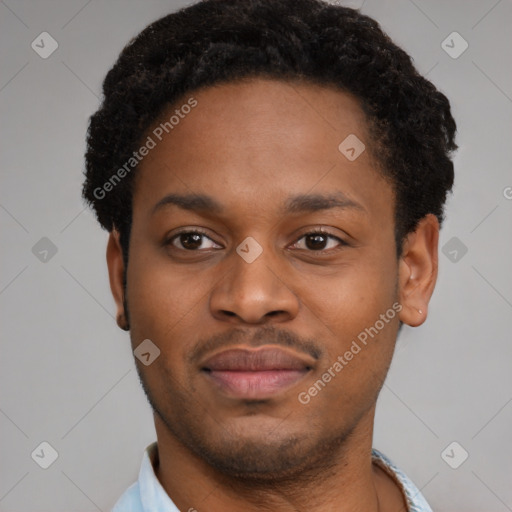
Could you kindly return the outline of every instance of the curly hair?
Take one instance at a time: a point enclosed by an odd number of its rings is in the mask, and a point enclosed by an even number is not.
[[[458,147],[455,143],[456,124],[451,114],[449,101],[433,84],[417,72],[409,55],[394,43],[382,30],[378,22],[354,9],[330,4],[322,0],[203,0],[153,22],[128,43],[103,81],[103,99],[99,110],[91,116],[87,136],[86,164],[83,197],[93,208],[102,228],[119,231],[125,263],[127,259],[132,216],[132,194],[136,167],[102,198],[97,192],[133,154],[144,134],[166,108],[193,91],[212,85],[260,77],[330,86],[355,95],[364,111],[372,144],[371,154],[375,155],[380,172],[392,185],[395,198],[395,239],[399,256],[403,239],[426,214],[434,214],[442,225],[447,193],[452,189],[454,175],[451,154]]]

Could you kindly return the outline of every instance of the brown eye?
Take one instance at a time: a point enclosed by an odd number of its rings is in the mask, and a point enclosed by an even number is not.
[[[195,233],[184,233],[179,235],[178,239],[181,244],[183,248],[192,250],[193,249],[197,249],[201,246],[202,242],[203,235]]]
[[[312,251],[327,251],[338,248],[341,246],[348,245],[344,241],[337,237],[328,233],[321,231],[315,231],[304,234],[295,244],[296,248]]]
[[[321,234],[310,234],[305,236],[305,244],[308,249],[314,250],[318,250],[325,249],[325,246],[328,240],[328,236]]]
[[[203,233],[198,231],[184,231],[175,235],[168,240],[166,244],[178,249],[190,251],[196,251],[202,249],[207,249],[218,248],[214,241]]]

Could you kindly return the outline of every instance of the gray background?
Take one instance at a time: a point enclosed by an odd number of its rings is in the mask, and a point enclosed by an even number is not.
[[[87,118],[98,107],[101,81],[125,43],[153,20],[185,4],[177,1],[1,0],[0,5],[1,62],[0,99],[2,126],[0,213],[2,244],[0,291],[2,338],[0,417],[1,439],[0,510],[4,512],[107,511],[137,476],[144,447],[155,439],[152,415],[139,384],[127,334],[118,329],[114,320],[115,309],[108,285],[105,253],[106,237],[80,199]],[[427,323],[418,329],[404,328],[390,373],[379,402],[374,445],[393,459],[417,484],[436,511],[512,511],[512,406],[510,322],[512,310],[511,244],[512,204],[511,146],[512,76],[510,64],[512,5],[510,0],[435,1],[419,0],[363,0],[344,3],[376,18],[391,37],[413,57],[417,68],[450,98],[459,129],[455,192],[448,202],[447,221],[441,234],[440,274]],[[30,454],[45,440],[58,451],[58,459],[46,470],[34,462]],[[60,46],[48,59],[42,59],[30,46],[43,31],[48,31]],[[455,30],[470,44],[467,50],[455,60],[440,45]],[[56,254],[42,252],[48,244],[47,237],[57,248]],[[463,457],[464,449],[470,455],[456,470],[452,469]],[[449,44],[460,50],[460,40]],[[455,440],[458,445],[443,452]]]

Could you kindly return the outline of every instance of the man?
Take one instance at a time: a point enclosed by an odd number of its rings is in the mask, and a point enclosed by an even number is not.
[[[205,0],[155,22],[129,43],[104,81],[104,102],[90,120],[84,193],[103,227],[110,232],[106,257],[119,326],[130,332],[138,374],[154,413],[157,441],[145,450],[139,478],[114,505],[114,512],[151,511],[430,511],[430,507],[409,478],[371,445],[376,401],[388,371],[400,325],[418,326],[424,323],[437,276],[438,235],[446,196],[452,186],[455,125],[447,98],[416,72],[408,55],[390,41],[375,21],[354,10],[314,0]]]

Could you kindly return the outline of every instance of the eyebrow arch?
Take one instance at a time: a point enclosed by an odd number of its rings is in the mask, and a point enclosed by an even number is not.
[[[360,204],[350,199],[344,193],[339,192],[329,195],[317,194],[305,194],[293,196],[287,199],[282,210],[282,214],[313,212],[336,208],[357,210],[366,213],[366,209]],[[224,212],[223,206],[210,196],[199,194],[177,194],[173,193],[165,196],[155,204],[150,215],[152,215],[167,205],[175,205],[186,210],[201,212],[218,213]]]
[[[175,205],[186,210],[197,211],[201,211],[213,213],[220,213],[224,211],[224,208],[215,200],[209,196],[201,194],[168,194],[159,201],[153,208],[151,213],[152,215],[165,206],[170,205]]]
[[[286,201],[283,213],[292,213],[313,212],[335,208],[346,209],[352,209],[367,213],[367,211],[361,204],[354,201],[341,192],[327,195],[319,194],[306,194],[294,196],[290,198]]]

